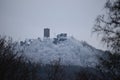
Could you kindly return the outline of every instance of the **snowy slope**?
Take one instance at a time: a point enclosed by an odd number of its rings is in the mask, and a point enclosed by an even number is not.
[[[35,61],[40,61],[45,64],[49,63],[54,60],[58,60],[59,58],[61,59],[61,63],[64,65],[77,65],[84,66],[88,67],[86,66],[91,66],[91,67],[96,65],[98,61],[97,62],[96,56],[100,54],[101,53],[103,52],[101,51],[96,49],[85,42],[83,41],[79,41],[72,37],[67,37],[67,39],[63,41],[58,41],[57,44],[53,43],[54,39],[48,39],[40,40],[40,38],[36,39],[33,39],[27,40],[23,42],[22,41],[20,45],[19,43],[19,50],[23,50],[23,51],[25,54],[26,55],[30,58]]]

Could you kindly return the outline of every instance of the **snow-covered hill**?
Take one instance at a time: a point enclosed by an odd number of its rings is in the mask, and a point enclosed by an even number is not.
[[[20,42],[19,46],[18,46],[20,51],[22,50],[25,54],[26,55],[30,58],[35,61],[39,61],[45,64],[52,62],[50,61],[61,59],[61,63],[64,65],[78,65],[88,67],[86,66],[91,66],[91,67],[95,66],[98,62],[96,56],[102,53],[102,51],[95,48],[91,46],[87,43],[84,41],[79,41],[72,37],[68,37],[64,39],[56,39],[58,38],[53,39],[47,38],[43,40],[39,39],[41,38],[35,39],[30,39],[25,41]]]

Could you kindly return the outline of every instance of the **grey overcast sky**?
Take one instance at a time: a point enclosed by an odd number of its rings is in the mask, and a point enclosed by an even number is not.
[[[93,46],[99,49],[104,49],[97,37],[93,35],[92,37],[91,33],[92,27],[93,27],[95,22],[95,18],[103,11],[104,4],[106,0],[0,0],[0,35],[5,35],[10,36],[15,40],[23,40],[31,38],[36,38],[38,37],[43,38],[43,30],[46,26],[47,27],[51,29],[51,37],[55,37],[56,34],[63,32],[68,33],[69,36],[73,36],[77,39],[80,40],[84,40],[86,41]]]

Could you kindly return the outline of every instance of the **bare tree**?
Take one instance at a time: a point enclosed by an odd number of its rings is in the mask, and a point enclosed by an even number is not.
[[[30,77],[34,75],[29,73],[33,72],[35,76],[36,68],[37,66],[33,64],[32,63],[33,67],[32,69],[30,69],[29,60],[27,60],[25,56],[21,55],[18,56],[18,52],[16,51],[15,50],[15,45],[12,41],[12,39],[6,39],[6,37],[0,37],[0,80],[29,80],[33,79]]]
[[[41,80],[41,72],[40,74],[41,67],[41,63],[37,62],[30,62],[30,72],[31,80]]]
[[[120,50],[120,0],[107,0],[106,5],[105,3],[106,14],[99,15],[96,20],[95,27],[93,28],[93,32],[95,32],[102,36],[101,41],[107,44],[107,48],[108,47],[115,51],[115,52],[119,52]]]
[[[47,69],[47,74],[48,80],[65,80],[64,68],[63,67],[60,62],[60,58],[59,60],[55,60],[51,62],[51,63]]]
[[[106,80],[106,79],[102,77],[100,73],[96,71],[98,70],[94,69],[91,71],[90,68],[83,68],[78,72],[76,73],[75,80]]]
[[[107,45],[107,47],[111,50],[106,52],[105,53],[103,56],[104,57],[100,57],[98,58],[100,63],[97,67],[99,67],[104,73],[106,72],[111,74],[112,75],[112,79],[114,80],[118,80],[120,79],[119,75],[120,77],[120,66],[119,68],[120,64],[120,0],[107,0],[106,5],[105,3],[106,14],[100,15],[97,17],[95,25],[93,29],[93,33],[94,32],[98,33],[98,35],[101,35],[101,41]],[[105,59],[104,56],[107,56]]]

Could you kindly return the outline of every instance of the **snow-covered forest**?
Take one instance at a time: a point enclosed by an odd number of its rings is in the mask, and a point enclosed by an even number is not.
[[[100,15],[96,18],[96,22],[93,24],[95,24],[92,30],[93,34],[98,34],[96,35],[100,37],[99,40],[103,44],[107,47],[107,50],[101,50],[96,48],[89,44],[85,41],[80,41],[73,37],[75,36],[67,36],[67,33],[63,33],[57,34],[57,36],[53,38],[49,38],[49,29],[46,29],[44,34],[44,38],[42,40],[40,37],[35,39],[27,39],[23,41],[13,41],[11,37],[5,36],[0,35],[0,80],[120,80],[120,0],[107,0],[105,4],[104,8],[106,12]]]

